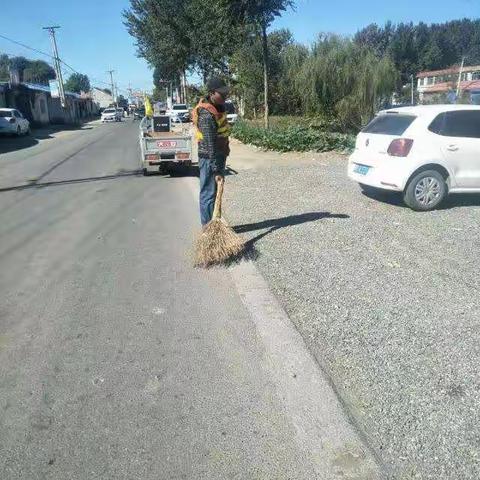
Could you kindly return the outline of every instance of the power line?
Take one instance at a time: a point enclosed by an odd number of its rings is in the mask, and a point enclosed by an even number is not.
[[[20,46],[22,46],[24,48],[34,51],[50,58],[54,59],[54,57],[52,55],[32,47],[5,36],[1,34],[0,33],[0,38],[2,38]]]
[[[35,48],[13,39],[1,34],[0,33],[0,37],[15,44],[27,49],[48,57],[55,61],[55,56],[42,51]],[[111,83],[108,82],[89,75],[88,74],[89,79],[94,82],[102,84],[110,87]],[[63,60],[58,57],[58,61],[73,72],[78,74],[82,74],[74,68]],[[118,88],[117,84],[117,90],[127,94],[129,89],[125,88]],[[14,57],[19,55],[7,54],[8,55]],[[53,67],[54,65],[49,64]],[[48,29],[49,27],[45,27]],[[65,73],[65,71],[62,72]]]

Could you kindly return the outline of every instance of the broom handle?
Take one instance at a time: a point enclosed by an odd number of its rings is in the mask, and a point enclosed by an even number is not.
[[[222,199],[224,187],[224,179],[223,179],[217,182],[217,190],[214,209],[213,216],[214,219],[221,218],[222,214]]]

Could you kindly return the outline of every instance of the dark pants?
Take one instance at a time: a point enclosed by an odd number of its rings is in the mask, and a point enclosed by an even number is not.
[[[211,160],[199,158],[200,182],[200,196],[199,200],[200,206],[200,210],[201,224],[204,225],[208,224],[212,218],[213,214],[217,187],[215,180],[215,174],[213,170],[213,166]],[[218,173],[222,175],[225,164],[226,160],[225,156],[221,156],[222,171]]]

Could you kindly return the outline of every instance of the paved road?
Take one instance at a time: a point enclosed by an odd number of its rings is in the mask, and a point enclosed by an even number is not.
[[[480,305],[479,294],[480,200],[478,196],[453,196],[440,211],[417,213],[403,207],[396,198],[381,197],[380,201],[365,196],[346,176],[346,159],[338,155],[289,154],[280,156],[278,163],[272,162],[271,155],[244,146],[234,149],[233,170],[249,169],[231,177],[226,191],[229,219],[244,226],[238,230],[253,240],[258,254],[257,264],[315,355],[328,373],[356,422],[369,438],[372,445],[398,478],[404,480],[476,480],[480,478]]]
[[[256,314],[270,308],[268,302],[250,311],[243,299],[256,297],[249,281],[242,286],[242,298],[229,271],[220,269],[205,272],[192,269],[188,252],[197,226],[197,209],[194,197],[196,178],[144,177],[137,174],[136,126],[128,122],[118,125],[93,125],[11,151],[0,156],[0,476],[1,480],[72,479],[289,479],[380,478],[376,465],[325,386],[307,352],[283,318],[283,327],[271,337],[267,322],[261,329],[253,322]],[[315,411],[325,407],[331,410],[327,415]],[[240,272],[235,273],[240,282],[247,277]],[[288,386],[299,381],[297,389]]]

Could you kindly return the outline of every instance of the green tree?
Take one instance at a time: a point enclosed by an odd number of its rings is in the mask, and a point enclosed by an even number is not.
[[[263,83],[262,41],[259,36],[249,36],[245,43],[239,48],[231,58],[230,67],[235,77],[235,84],[233,93],[241,99],[244,108],[247,112],[256,114],[263,103],[263,96],[257,87]],[[292,33],[288,30],[278,30],[268,34],[269,50],[269,62],[268,69],[270,73],[269,79],[271,108],[273,113],[283,113],[284,97],[288,98],[292,92],[287,92],[291,85],[287,85],[287,68],[285,64],[286,52],[289,47],[293,45]],[[288,70],[288,74],[293,73]]]
[[[84,92],[89,92],[91,89],[90,82],[88,76],[83,74],[77,73],[73,73],[69,78],[65,84],[65,90],[77,93]]]
[[[128,107],[128,101],[123,95],[119,95],[117,99],[117,103],[119,107],[124,108]]]
[[[9,73],[9,67],[10,63],[9,56],[5,54],[0,54],[0,81],[9,81],[10,76]]]
[[[166,102],[167,98],[167,96],[165,88],[154,86],[153,92],[152,95],[152,99],[154,102],[158,102],[158,101],[162,102]]]
[[[386,54],[388,48],[392,40],[395,29],[391,22],[387,22],[383,28],[378,26],[377,24],[371,24],[356,33],[354,40],[357,44],[371,49],[376,55],[380,57]]]
[[[446,65],[443,59],[443,54],[442,50],[435,39],[431,39],[423,52],[421,64],[428,70],[433,70],[440,69],[446,67]]]
[[[379,58],[386,54],[392,58],[401,75],[401,81],[398,86],[400,90],[408,80],[409,75],[425,69],[444,69],[461,62],[462,57],[466,58],[467,64],[471,65],[480,64],[480,19],[462,19],[439,24],[428,25],[422,22],[416,25],[410,23],[393,25],[389,22],[383,27],[379,27],[375,24],[367,26],[355,35],[354,40],[359,45],[371,48]]]
[[[20,77],[20,81],[23,81],[23,73],[24,71],[28,66],[30,62],[26,58],[22,56],[17,56],[19,57],[12,57],[9,62],[9,66],[11,70],[12,69],[18,70]]]
[[[24,57],[13,57],[9,58],[9,56],[5,54],[0,55],[0,81],[7,81],[11,78],[9,72],[11,68],[18,70],[20,77],[20,81],[30,82],[35,83],[48,84],[48,80],[55,78],[55,71],[49,64],[41,60],[30,61]]]
[[[153,68],[154,66],[164,80],[172,80],[180,71],[184,71],[192,62],[193,47],[189,30],[191,26],[187,13],[187,5],[190,0],[131,0],[129,9],[123,12],[126,27],[128,31],[136,40],[137,54],[146,59]]]
[[[123,12],[126,26],[129,32],[136,40],[137,54],[146,59],[155,70],[157,78],[155,84],[159,87],[159,80],[173,82],[177,86],[188,70],[197,70],[205,80],[214,71],[228,72],[228,60],[239,40],[234,24],[228,16],[222,14],[224,9],[218,0],[131,0],[129,9]]]
[[[339,119],[345,130],[357,130],[370,120],[375,112],[384,104],[388,102],[395,89],[398,74],[392,61],[388,56],[379,59],[371,49],[359,45],[346,38],[334,35],[321,35],[313,47],[311,53],[301,69],[298,88],[304,93],[304,111],[308,113],[320,113],[324,115],[333,115]]]
[[[237,0],[233,2],[229,0],[221,0],[221,4],[226,7],[231,19],[240,25],[253,26],[255,30],[261,38],[262,46],[263,75],[264,93],[264,112],[265,128],[269,128],[269,51],[267,30],[276,17],[280,16],[288,8],[294,6],[294,0]]]
[[[278,84],[278,89],[277,112],[285,114],[294,114],[298,115],[303,113],[303,92],[302,87],[299,81],[299,75],[310,53],[308,48],[303,45],[293,43],[286,46],[282,51],[280,55],[281,66]]]
[[[48,84],[48,81],[56,78],[55,70],[47,63],[41,60],[37,60],[29,62],[27,66],[23,71],[23,80],[26,82],[38,83],[43,84]]]

